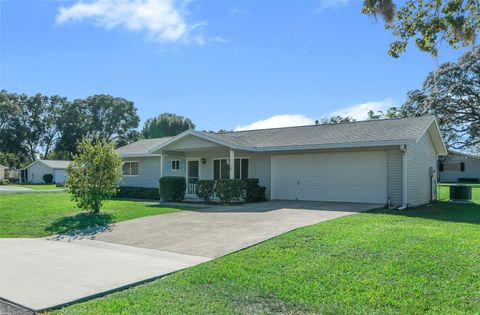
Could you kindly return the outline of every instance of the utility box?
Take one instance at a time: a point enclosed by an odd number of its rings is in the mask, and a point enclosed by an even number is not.
[[[460,201],[467,202],[471,201],[472,197],[472,187],[470,186],[463,186],[458,185],[460,186],[450,186],[450,200],[455,201]]]

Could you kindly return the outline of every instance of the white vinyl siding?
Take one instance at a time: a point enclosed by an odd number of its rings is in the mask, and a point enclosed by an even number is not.
[[[273,199],[325,201],[352,202],[387,203],[387,159],[385,151],[370,151],[368,152],[351,152],[275,155],[273,161],[272,173],[273,179]]]
[[[397,206],[401,206],[403,202],[403,152],[399,150],[387,150],[387,167],[388,173],[387,186],[388,196],[390,198],[392,205]]]
[[[54,181],[55,183],[59,183],[61,184],[65,182],[67,175],[67,174],[66,170],[62,169],[55,169],[54,172]]]
[[[430,181],[429,168],[432,167],[435,171],[437,168],[437,156],[428,132],[426,132],[417,143],[407,144],[407,170],[408,192],[408,202],[409,206],[416,206],[429,203],[430,201],[430,195],[433,191],[433,199],[436,199],[436,174],[434,177],[432,187],[430,187]]]
[[[122,176],[120,186],[152,187],[159,187],[160,171],[160,157],[149,157],[123,158],[123,162],[134,161],[138,162],[138,176]]]

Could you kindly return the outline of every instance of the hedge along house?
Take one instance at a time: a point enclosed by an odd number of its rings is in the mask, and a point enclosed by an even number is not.
[[[436,119],[431,116],[386,120],[377,120],[336,124],[327,124],[223,133],[212,133],[189,130],[174,137],[142,140],[117,149],[123,160],[123,175],[121,185],[128,186],[158,187],[159,178],[163,176],[184,176],[187,181],[186,197],[195,198],[196,184],[199,179],[243,178],[259,178],[260,184],[266,187],[268,199],[379,203],[400,206],[414,206],[427,203],[436,199],[436,171],[438,157],[447,154]]]
[[[21,170],[21,183],[33,183],[37,184],[44,183],[43,176],[47,174],[52,174],[54,183],[64,183],[67,176],[67,168],[71,161],[61,160],[37,160]]]

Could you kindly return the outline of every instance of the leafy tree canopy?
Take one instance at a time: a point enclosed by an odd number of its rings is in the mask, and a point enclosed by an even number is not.
[[[402,114],[399,108],[395,107],[389,107],[385,113],[382,111],[375,112],[371,109],[368,113],[368,120],[388,119],[401,118]]]
[[[349,122],[353,122],[357,121],[353,118],[348,116],[342,117],[344,116],[336,115],[338,116],[327,117],[329,118],[324,118],[320,120],[316,120],[315,123],[318,124],[333,124]]]
[[[408,45],[410,40],[414,40],[416,46],[422,51],[437,57],[439,43],[444,41],[455,48],[468,46],[474,44],[480,27],[480,5],[479,0],[408,0],[404,1],[384,0],[364,0],[362,13],[374,17],[380,16],[384,19],[386,29],[392,30],[393,35],[398,39],[390,44],[389,54],[396,58],[404,52]]]
[[[448,147],[457,150],[480,151],[480,47],[476,47],[471,51],[465,53],[456,64],[451,62],[440,65],[438,69],[428,75],[423,84],[422,88],[408,92],[407,101],[401,108],[402,116],[417,116],[429,114],[434,114],[438,118],[441,131]]]
[[[195,128],[195,126],[191,120],[182,116],[177,115],[169,113],[164,113],[155,118],[151,118],[146,121],[142,131],[142,136],[147,139],[152,138],[157,138],[169,136],[175,136],[186,130]]]

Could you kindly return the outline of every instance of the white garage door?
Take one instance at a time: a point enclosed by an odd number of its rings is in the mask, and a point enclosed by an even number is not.
[[[54,177],[55,183],[64,183],[66,178],[66,170],[60,170],[56,169],[55,172]]]
[[[353,152],[310,154],[275,155],[272,160],[272,173],[273,199],[294,200],[333,201],[348,202],[387,203],[387,173],[386,152],[374,151],[370,152]]]

